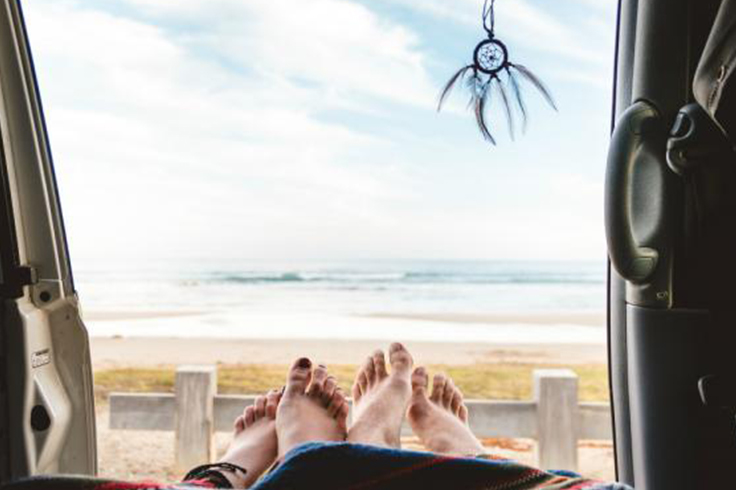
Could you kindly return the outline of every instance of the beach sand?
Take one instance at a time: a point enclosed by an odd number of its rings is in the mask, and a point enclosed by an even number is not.
[[[364,340],[322,340],[302,339],[274,340],[146,337],[92,337],[91,342],[92,363],[95,369],[119,367],[145,367],[187,364],[214,364],[219,362],[229,364],[251,363],[262,364],[287,364],[298,357],[305,356],[327,364],[357,364],[375,349],[388,347],[388,342]],[[607,362],[606,346],[598,344],[497,344],[475,343],[405,342],[418,363],[433,364],[468,365],[478,363],[509,362],[545,364],[594,364]]]
[[[174,365],[189,363],[227,363],[288,364],[296,357],[307,356],[324,363],[357,364],[369,353],[378,348],[386,348],[389,342],[378,340],[331,340],[290,338],[286,340],[278,339],[146,337],[111,336],[91,338],[93,364],[95,368]],[[549,364],[586,364],[607,362],[605,344],[588,344],[543,342],[535,343],[441,342],[405,341],[420,363],[461,365],[495,362],[515,362]],[[491,328],[495,325],[544,325],[554,329],[554,325],[588,326],[594,329],[605,326],[605,315],[597,313],[572,312],[550,313],[501,313],[479,314],[441,313],[379,313],[359,316],[374,319],[379,323],[383,320],[402,320],[416,322],[419,329],[425,323],[447,322],[456,324],[487,325]],[[194,311],[93,311],[84,311],[84,321],[97,322],[151,320],[203,315],[212,312]]]

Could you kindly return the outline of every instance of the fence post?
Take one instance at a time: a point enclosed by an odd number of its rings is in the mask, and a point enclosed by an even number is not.
[[[543,469],[559,469],[576,471],[578,459],[577,454],[578,424],[578,377],[574,372],[568,369],[549,369],[547,370],[535,370],[533,375],[534,387],[534,397],[537,404],[537,437],[538,465]]]
[[[175,414],[175,462],[179,471],[186,471],[196,466],[211,462],[214,457],[213,432],[214,426],[214,399],[217,389],[217,371],[215,366],[179,366],[176,371],[175,384],[176,407]]]

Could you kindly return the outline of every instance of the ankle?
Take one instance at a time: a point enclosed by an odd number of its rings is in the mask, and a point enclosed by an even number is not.
[[[358,420],[351,428],[348,434],[347,441],[352,443],[365,444],[391,448],[400,448],[400,433],[382,425],[378,426],[368,421]]]
[[[469,440],[461,441],[458,438],[447,435],[438,435],[431,438],[427,441],[427,447],[431,449],[434,452],[443,454],[462,455],[476,455],[484,453],[486,450],[478,440],[473,441]]]

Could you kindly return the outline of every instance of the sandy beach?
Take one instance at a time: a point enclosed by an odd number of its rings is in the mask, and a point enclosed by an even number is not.
[[[297,357],[306,356],[328,364],[356,364],[376,348],[387,348],[387,342],[365,340],[333,340],[329,341],[308,339],[270,340],[150,337],[92,337],[91,341],[92,361],[95,369],[132,366],[143,367],[194,363],[211,364],[216,363],[237,364],[246,363],[269,364],[287,364]],[[419,363],[435,364],[466,365],[477,363],[510,362],[549,364],[594,364],[607,362],[605,345],[592,344],[508,344],[417,342],[405,342]]]
[[[142,334],[95,336],[96,328],[91,328],[92,359],[95,368],[174,365],[190,363],[263,364],[287,364],[296,357],[307,356],[325,363],[342,364],[356,364],[376,348],[386,348],[391,340],[400,340],[410,348],[419,362],[430,364],[469,365],[479,363],[593,364],[607,362],[605,345],[568,337],[557,341],[553,336],[565,326],[585,332],[600,332],[605,324],[605,313],[575,312],[519,313],[505,312],[477,314],[463,313],[411,313],[379,312],[352,316],[377,331],[383,329],[382,338],[361,338],[356,324],[350,324],[351,316],[343,317],[346,326],[341,330],[357,334],[356,338],[302,337],[298,334],[279,338],[269,338],[273,330],[261,330],[265,335],[248,338],[204,334],[180,336],[167,333],[149,336],[142,328],[149,325],[154,329],[166,321],[179,324],[183,335],[187,328],[205,329],[216,325],[208,323],[218,312],[205,310],[92,310],[83,312],[85,321],[91,327],[119,324]],[[465,326],[473,329],[510,331],[534,340],[534,336],[523,333],[529,329],[545,329],[545,339],[531,342],[467,341],[455,338]],[[270,320],[256,316],[243,316],[244,326]],[[429,341],[422,341],[422,337],[434,328],[442,329]],[[341,317],[333,317],[333,321],[339,326]],[[186,320],[196,322],[192,328]],[[401,329],[392,329],[394,325],[400,325]],[[407,330],[414,334],[408,337]]]

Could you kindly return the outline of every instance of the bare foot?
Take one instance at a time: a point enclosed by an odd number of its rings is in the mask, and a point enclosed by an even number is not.
[[[326,367],[321,365],[312,371],[311,360],[302,357],[294,363],[289,372],[286,387],[276,413],[276,429],[278,437],[278,454],[280,458],[295,447],[306,442],[321,441],[344,441],[347,433],[347,419],[349,407],[345,396],[337,386],[335,378],[328,375]]]
[[[411,376],[412,388],[412,394],[408,414],[408,418],[414,432],[431,452],[455,455],[474,455],[483,454],[485,450],[476,437],[472,433],[468,425],[468,412],[461,393],[455,386],[452,380],[441,374],[435,375],[431,397],[427,397],[428,375],[424,368],[418,367]]]
[[[275,461],[277,454],[277,438],[275,420],[277,409],[281,396],[280,390],[270,390],[267,395],[258,397],[252,406],[247,407],[242,415],[237,418],[234,423],[235,429],[233,440],[224,456],[219,461],[238,465],[247,470],[246,474],[226,472],[222,472],[230,481],[234,488],[246,488],[253,484],[268,467]]]
[[[351,442],[398,448],[400,447],[400,430],[411,395],[411,386],[410,381],[413,358],[402,344],[394,343],[389,348],[389,360],[391,367],[391,374],[387,373],[384,353],[379,350],[368,358],[358,373],[352,390],[354,403],[354,421],[349,431],[347,440]]]

